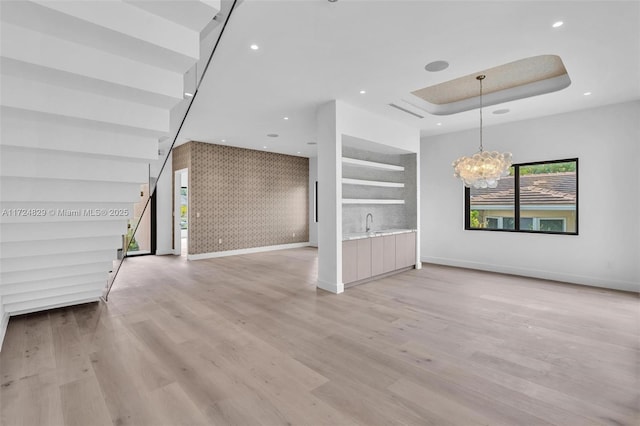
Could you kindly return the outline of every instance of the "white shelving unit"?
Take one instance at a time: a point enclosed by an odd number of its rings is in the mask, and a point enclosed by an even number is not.
[[[403,166],[400,166],[389,164],[369,161],[344,157],[342,157],[342,162],[349,165],[363,167],[386,170],[395,171],[403,171],[405,170]]]
[[[399,199],[343,199],[342,202],[344,204],[383,204],[387,205],[400,204],[405,204],[405,200]]]
[[[342,178],[342,183],[345,184],[355,185],[370,186],[384,187],[395,188],[404,188],[404,183],[398,182],[393,182],[377,181],[367,180],[348,178]]]
[[[347,157],[342,157],[342,165],[353,166],[360,168],[374,169],[383,172],[404,172],[405,168],[402,166]],[[379,180],[372,180],[349,177],[350,178],[342,177],[342,184],[384,188],[405,188],[404,182],[394,182]],[[343,198],[342,205],[400,205],[405,204],[405,199],[373,198]],[[393,176],[397,179],[397,175]]]

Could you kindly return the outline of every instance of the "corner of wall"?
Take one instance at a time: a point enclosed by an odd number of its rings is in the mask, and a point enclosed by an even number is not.
[[[4,308],[0,307],[0,352],[2,349],[2,347],[4,339],[8,325],[9,319],[9,314],[5,312],[4,313]]]
[[[317,281],[317,288],[336,294],[339,294],[344,292],[344,285],[342,282],[338,283],[331,283],[323,281],[319,279]]]

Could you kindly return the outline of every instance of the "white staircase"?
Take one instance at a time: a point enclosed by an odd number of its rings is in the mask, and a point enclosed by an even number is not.
[[[133,209],[133,203],[139,200],[141,184],[148,183],[149,164],[158,160],[158,141],[171,133],[172,111],[184,110],[185,76],[200,59],[201,34],[221,9],[220,0],[32,0],[1,0],[0,5],[0,208],[0,345],[10,315],[99,300],[102,295]]]

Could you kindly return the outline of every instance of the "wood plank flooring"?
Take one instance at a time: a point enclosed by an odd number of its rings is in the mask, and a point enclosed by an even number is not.
[[[307,248],[191,262],[175,256],[130,258],[125,262],[108,303],[96,303],[11,318],[0,359],[0,424],[7,425],[509,425],[640,425],[639,332],[639,298],[635,294],[431,265],[349,289],[340,296],[316,290],[317,250]]]

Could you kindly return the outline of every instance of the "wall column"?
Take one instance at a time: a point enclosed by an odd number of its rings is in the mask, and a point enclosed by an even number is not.
[[[332,101],[318,108],[317,118],[318,179],[318,274],[317,287],[335,293],[343,293],[344,285],[342,281],[342,185],[341,181],[342,169],[342,145],[336,122],[337,110],[337,101]]]

